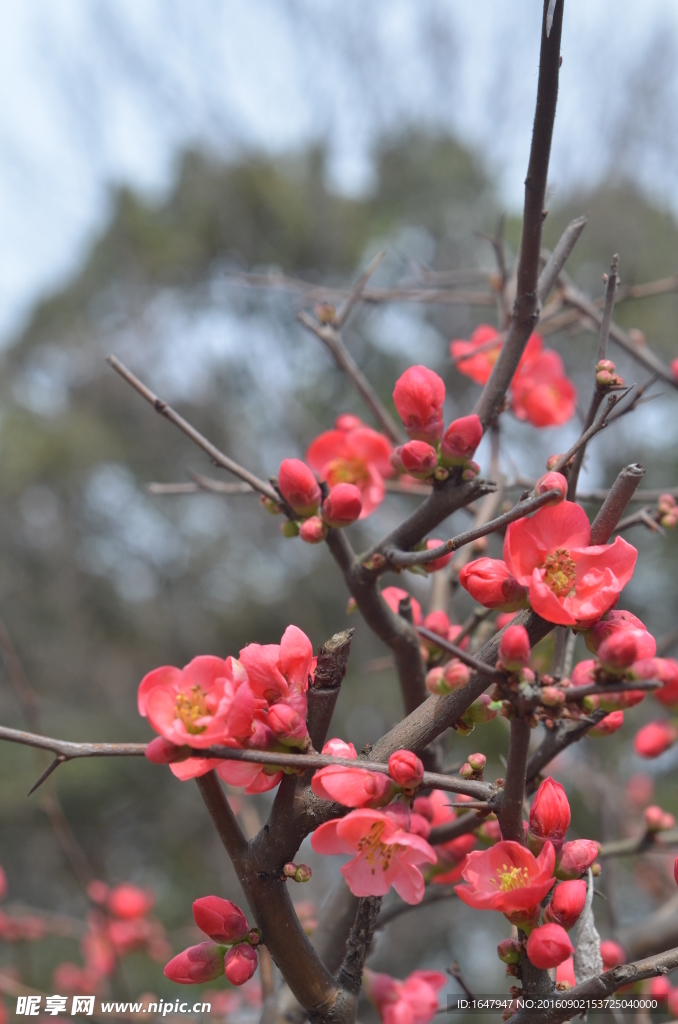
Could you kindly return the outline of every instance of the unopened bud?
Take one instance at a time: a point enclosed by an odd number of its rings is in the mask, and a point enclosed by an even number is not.
[[[318,516],[311,516],[302,523],[299,529],[299,534],[302,540],[308,543],[313,544],[321,543],[327,537],[328,528],[324,521]]]
[[[648,832],[656,833],[672,829],[675,825],[675,817],[656,805],[651,805],[645,809],[644,814],[646,825]]]
[[[497,954],[500,960],[506,964],[520,964],[521,945],[517,940],[509,938],[501,941],[497,947]]]
[[[425,479],[431,475],[437,466],[438,457],[436,449],[426,442],[418,440],[412,440],[403,445],[400,451],[400,459],[406,472],[418,479]]]
[[[389,757],[388,768],[390,777],[397,785],[407,789],[415,788],[422,782],[424,771],[423,762],[411,751],[402,749],[395,752]]]
[[[471,671],[469,666],[454,658],[443,667],[443,677],[450,691],[465,686],[470,681]]]
[[[444,433],[441,443],[441,459],[446,466],[464,465],[473,455],[483,437],[483,428],[479,417],[474,414],[454,420]]]
[[[304,883],[309,881],[313,875],[311,869],[308,865],[302,864],[297,867],[294,877],[294,880],[299,883]]]
[[[559,492],[547,504],[548,506],[557,505],[567,497],[568,485],[568,481],[562,473],[551,471],[540,477],[535,486],[534,491],[535,495],[541,495],[553,490]]]
[[[284,459],[280,466],[278,477],[278,485],[280,492],[295,513],[305,517],[315,515],[318,509],[321,498],[321,491],[315,476],[310,468],[302,461],[298,459]]]
[[[262,495],[260,499],[260,504],[270,513],[275,515],[280,514],[282,510],[279,504],[272,500],[272,499]]]
[[[541,703],[549,707],[561,707],[565,702],[565,693],[560,689],[554,686],[546,686],[541,689],[540,698]]]
[[[291,520],[287,520],[281,524],[280,530],[282,535],[287,538],[293,538],[298,536],[300,531],[299,524]]]
[[[297,869],[297,865],[292,862],[284,864],[283,871],[283,875],[288,878],[294,878],[296,874]]]
[[[481,694],[470,706],[464,713],[462,720],[465,725],[484,724],[493,720],[496,716],[498,708],[487,694]]]
[[[256,946],[260,943],[261,939],[261,931],[257,928],[253,928],[249,932],[246,940],[250,946]]]
[[[314,312],[318,321],[322,325],[334,325],[336,322],[336,307],[332,304],[328,302],[319,303],[314,306]]]
[[[486,756],[481,753],[473,753],[468,756],[468,763],[475,772],[479,772],[483,771],[486,765]]]
[[[322,507],[322,514],[325,521],[329,526],[336,528],[346,527],[358,519],[362,510],[362,500],[359,489],[355,485],[347,483],[340,483],[332,488]]]
[[[242,943],[231,948],[226,955],[224,963],[224,973],[227,979],[232,985],[239,986],[248,981],[254,974],[257,968],[258,960],[256,951],[250,944]]]
[[[475,479],[480,472],[481,468],[478,463],[469,460],[466,464],[462,473],[462,481],[469,481]]]
[[[602,872],[602,866],[599,861],[595,861],[591,867],[592,877],[599,877]]]
[[[459,770],[459,774],[461,778],[465,779],[469,779],[473,778],[474,774],[474,770],[469,763],[464,763]]]
[[[598,656],[604,669],[610,672],[619,672],[629,667],[638,657],[638,645],[632,632],[620,631],[609,635],[603,640],[598,649]]]
[[[604,371],[611,373],[615,372],[616,367],[614,362],[608,359],[603,359],[598,361],[595,368],[595,372],[598,373]]]
[[[507,628],[501,637],[498,663],[499,667],[511,672],[517,672],[527,665],[531,652],[529,639],[526,628],[521,625],[512,625]]]
[[[449,471],[446,467],[438,465],[433,474],[434,478],[439,481],[443,481],[449,478]]]

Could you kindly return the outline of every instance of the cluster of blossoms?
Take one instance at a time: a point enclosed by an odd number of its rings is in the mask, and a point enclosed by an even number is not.
[[[146,675],[138,688],[138,709],[160,736],[147,747],[146,756],[155,763],[168,765],[180,780],[192,779],[215,768],[223,780],[232,785],[246,787],[246,793],[261,792],[276,787],[284,771],[275,767],[199,756],[199,752],[216,745],[244,749],[284,751],[307,748],[310,744],[307,727],[307,689],[316,667],[310,639],[299,629],[291,624],[286,630],[279,645],[250,644],[241,651],[238,659],[198,656],[183,669],[167,666],[159,668]]]
[[[499,911],[527,937],[521,940],[508,939],[499,944],[498,955],[508,966],[509,973],[520,977],[521,954],[526,954],[531,963],[538,968],[550,969],[566,961],[574,952],[568,933],[580,917],[586,903],[587,883],[581,877],[593,864],[598,854],[598,844],[589,840],[564,841],[570,822],[570,808],[563,787],[548,777],[540,786],[534,798],[526,828],[527,847],[512,841],[499,841],[490,850],[469,852],[461,874],[467,884],[456,886],[455,891],[466,904],[477,909]],[[550,892],[550,900],[544,908],[541,904]]]
[[[366,969],[364,973],[364,982],[367,995],[376,1007],[384,1024],[427,1024],[439,1013],[437,992],[446,984],[446,976],[440,972],[423,970],[415,970],[403,982],[383,973],[379,973]]]
[[[193,917],[198,928],[209,936],[210,940],[187,948],[172,959],[164,969],[165,976],[178,984],[199,984],[212,981],[224,976],[234,986],[244,985],[254,974],[259,963],[256,948],[260,941],[259,930],[250,926],[242,910],[234,903],[216,896],[205,896],[193,902]]]
[[[510,386],[511,408],[517,419],[526,421],[538,428],[561,425],[571,419],[576,409],[577,394],[572,381],[566,376],[562,360],[555,351],[544,347],[542,337],[534,332],[530,337]],[[503,339],[498,329],[482,323],[475,330],[469,340],[452,340],[450,347],[451,355],[460,371],[478,384],[485,386],[501,350]]]

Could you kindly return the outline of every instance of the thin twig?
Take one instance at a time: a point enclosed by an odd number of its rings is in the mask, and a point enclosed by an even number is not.
[[[107,363],[148,402],[162,415],[176,426],[197,445],[208,454],[214,463],[229,471],[240,478],[262,494],[276,503],[281,504],[281,497],[273,488],[224,454],[170,406],[156,395],[137,377],[112,354],[106,357]]]
[[[540,274],[538,281],[538,291],[540,304],[544,303],[548,297],[580,236],[588,222],[588,215],[584,215],[571,221],[561,236]]]
[[[579,702],[590,695],[607,694],[611,695],[636,691],[646,691],[650,692],[662,688],[664,684],[658,680],[640,680],[636,682],[615,683],[603,684],[593,684],[586,686],[580,686],[570,687],[563,690],[567,702]]]
[[[440,648],[452,654],[461,661],[489,680],[502,684],[506,682],[504,674],[465,651],[455,644],[423,626],[418,626],[415,630],[420,636],[430,641]]]
[[[580,436],[567,452],[560,457],[551,469],[560,473],[573,456],[596,434],[607,426],[608,417],[615,406],[633,390],[633,385],[620,393],[609,395],[605,407],[597,418]]]
[[[359,277],[351,289],[342,307],[336,314],[334,325],[338,331],[344,326],[353,308],[360,298],[370,278],[374,273],[383,261],[387,254],[385,250],[381,250],[370,263],[366,269]]]

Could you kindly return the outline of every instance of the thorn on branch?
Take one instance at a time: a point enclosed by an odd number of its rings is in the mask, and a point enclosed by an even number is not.
[[[40,776],[28,792],[27,796],[31,796],[50,776],[59,766],[61,764],[68,760],[64,755],[57,755]]]

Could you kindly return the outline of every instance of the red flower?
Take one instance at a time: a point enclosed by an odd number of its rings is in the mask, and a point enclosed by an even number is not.
[[[332,488],[341,483],[353,483],[360,492],[362,503],[361,519],[369,516],[381,503],[385,494],[384,479],[393,475],[393,468],[390,461],[391,444],[386,436],[364,425],[347,429],[336,429],[327,431],[315,438],[307,450],[306,460],[312,469]],[[337,426],[343,420],[341,416],[337,421]]]
[[[112,890],[108,896],[107,903],[108,909],[114,916],[124,919],[132,919],[145,916],[155,904],[155,897],[153,893],[147,890],[143,890],[136,886],[128,883],[123,883]]]
[[[568,482],[565,476],[558,472],[550,471],[538,479],[534,489],[536,495],[541,495],[553,490],[558,491],[558,495],[547,505],[555,505],[566,499],[568,488]]]
[[[322,824],[311,836],[311,846],[318,854],[354,854],[353,858],[340,869],[353,895],[359,896],[385,895],[392,885],[404,901],[411,904],[420,903],[424,893],[424,879],[417,865],[424,862],[435,863],[437,856],[425,839],[402,828],[401,821],[388,813],[376,810],[359,809],[351,812],[342,819],[335,819]]]
[[[527,955],[533,965],[541,969],[550,969],[557,966],[567,960],[574,952],[574,948],[564,928],[558,924],[548,923],[540,927],[533,929],[527,941]]]
[[[399,602],[409,597],[411,604],[413,615],[414,626],[422,625],[423,619],[423,615],[420,603],[406,591],[398,587],[390,586],[385,588],[381,591],[381,595],[389,607],[395,614],[399,614]]]
[[[611,734],[617,731],[623,725],[624,719],[624,714],[623,710],[616,710],[607,715],[595,726],[589,730],[588,735],[595,738],[603,737]]]
[[[386,774],[372,772],[362,768],[350,768],[339,765],[331,765],[317,771],[312,778],[311,785],[312,791],[320,798],[331,801],[336,801],[348,807],[355,808],[368,806],[375,807],[383,805],[390,801],[395,792],[392,782]],[[322,753],[332,756],[355,760],[357,756],[354,746],[333,738],[324,745]]]
[[[214,980],[224,974],[224,952],[214,942],[204,942],[194,946],[187,948],[172,959],[164,969],[164,975],[172,981],[181,984],[199,984]]]
[[[322,506],[322,516],[327,525],[336,528],[343,528],[351,524],[361,517],[362,505],[361,493],[358,487],[349,483],[339,483],[331,489]]]
[[[466,904],[477,909],[496,910],[508,915],[521,911],[530,911],[538,905],[554,884],[555,850],[549,841],[536,859],[524,846],[512,841],[503,841],[484,851],[474,851],[468,855],[462,876],[470,884],[455,887],[455,892]]]
[[[626,962],[627,958],[626,953],[622,947],[616,942],[612,940],[604,940],[600,945],[600,952],[605,970],[609,970]]]
[[[280,466],[278,477],[278,485],[280,492],[294,511],[300,515],[311,516],[317,512],[321,497],[319,485],[313,473],[305,463],[298,459],[284,459]]]
[[[407,789],[413,789],[423,781],[424,767],[420,759],[411,751],[403,749],[395,752],[389,757],[388,765],[389,775],[397,785]]]
[[[193,904],[193,915],[197,926],[215,942],[222,944],[231,944],[241,941],[247,937],[249,930],[249,925],[247,919],[241,909],[235,904],[230,901],[214,896],[208,896],[197,899]]]
[[[636,734],[634,741],[634,750],[638,756],[650,759],[658,757],[671,747],[678,738],[678,730],[667,721],[656,721],[643,726]]]
[[[527,361],[519,367],[512,381],[512,409],[517,419],[529,421],[533,425],[540,428],[560,425],[571,419],[576,409],[577,393],[572,381],[565,375],[562,359],[554,350],[545,350],[535,358]]]
[[[549,777],[540,784],[532,804],[529,817],[528,838],[535,839],[538,850],[547,839],[553,844],[556,854],[561,849],[571,818],[570,807],[563,786]]]
[[[327,537],[328,528],[326,524],[320,516],[314,515],[303,521],[299,528],[299,535],[303,541],[313,544],[321,543]]]
[[[437,466],[438,456],[436,449],[426,442],[418,440],[413,440],[408,442],[399,449],[399,456],[403,467],[409,474],[417,479],[425,479],[433,473]]]
[[[396,383],[393,395],[395,406],[410,438],[434,444],[441,438],[443,431],[443,415],[442,410],[445,398],[445,386],[438,374],[421,365],[411,367],[403,373]]]
[[[138,689],[138,708],[141,715],[148,718],[152,727],[166,739],[178,746],[187,745],[197,749],[219,744],[234,746],[251,735],[254,710],[254,699],[242,667],[231,658],[224,660],[210,656],[199,656],[191,661],[183,670],[168,666],[156,669],[145,676]]]
[[[403,982],[386,974],[376,973],[366,968],[364,975],[364,982],[368,997],[376,1006],[384,1024],[427,1024],[438,1014],[438,1002],[437,993],[446,983],[445,975],[439,972],[420,970],[412,972]]]
[[[638,644],[632,633],[624,631],[619,631],[608,636],[600,645],[598,651],[598,657],[604,669],[610,672],[615,672],[629,668],[638,657]]]
[[[577,922],[584,908],[587,892],[587,884],[583,879],[560,882],[553,891],[552,898],[545,911],[545,921],[553,922],[568,930]]]
[[[482,557],[464,565],[459,574],[459,582],[470,594],[472,598],[485,607],[510,612],[526,606],[528,590],[514,578],[505,562],[501,560]]]
[[[448,466],[462,465],[471,459],[482,439],[483,429],[479,417],[474,414],[454,420],[444,433],[441,443],[441,456],[443,464]]]
[[[482,323],[472,333],[470,340],[452,340],[450,347],[451,356],[457,363],[457,368],[477,384],[484,385],[489,378],[502,346],[503,339],[498,329]],[[530,336],[518,368],[534,358],[542,351],[543,343],[541,336],[535,333]],[[491,343],[496,339],[496,344]]]
[[[258,964],[258,958],[256,950],[246,943],[242,943],[229,949],[224,959],[224,973],[228,981],[235,986],[243,985],[254,975]]]
[[[666,706],[672,707],[678,703],[678,662],[673,659],[656,658],[650,659],[653,663],[653,668],[656,674],[654,678],[658,679],[664,684],[662,688],[654,692],[654,697]],[[645,671],[645,663],[637,662],[632,668],[633,678],[653,678],[650,676],[639,675],[635,673]]]
[[[584,510],[575,503],[566,501],[556,506],[541,509],[532,517],[519,520],[508,525],[504,543],[504,558],[509,571],[519,583],[529,587],[529,598],[532,609],[548,621],[562,625],[590,625],[617,601],[620,591],[632,576],[637,554],[637,550],[618,536],[612,545],[590,546],[590,524]]]
[[[508,671],[517,672],[528,664],[531,651],[528,634],[524,626],[519,625],[509,626],[503,634],[500,642],[498,667],[502,667]]]
[[[596,655],[602,642],[614,634],[621,632],[629,633],[636,640],[638,653],[637,658],[641,659],[652,658],[656,652],[656,641],[643,624],[637,617],[628,611],[617,609],[613,609],[605,613],[602,618],[583,634],[588,650]]]

